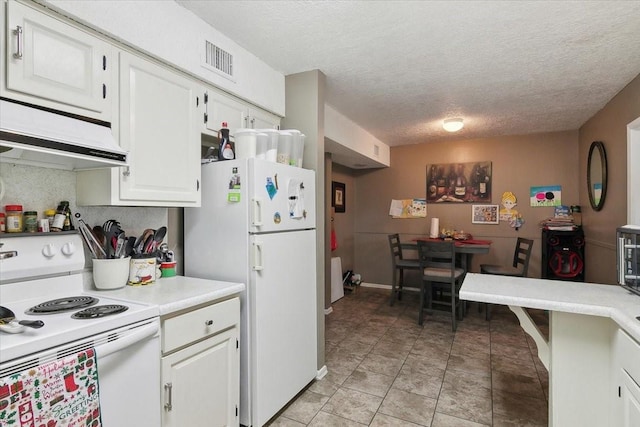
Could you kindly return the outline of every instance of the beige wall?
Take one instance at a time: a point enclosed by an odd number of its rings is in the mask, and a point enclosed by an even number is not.
[[[490,254],[474,256],[472,271],[478,271],[480,262],[509,264],[516,236],[533,238],[535,242],[529,273],[529,277],[540,277],[541,249],[539,221],[553,214],[553,208],[530,208],[528,197],[531,186],[562,184],[562,200],[565,205],[581,204],[586,242],[586,282],[615,283],[615,227],[626,223],[626,143],[626,125],[640,116],[640,76],[638,76],[578,130],[572,131],[426,144],[391,148],[391,168],[360,171],[354,171],[334,165],[333,180],[354,181],[347,187],[348,198],[347,216],[338,216],[339,242],[345,240],[340,257],[353,256],[353,269],[363,275],[364,282],[387,284],[392,280],[387,235],[398,231],[404,240],[428,233],[430,218],[437,217],[477,237],[494,241]],[[472,225],[470,219],[470,206],[466,204],[428,204],[428,218],[407,220],[391,219],[388,215],[390,199],[425,197],[426,164],[435,163],[470,162],[492,160],[493,174],[492,204],[499,204],[503,191],[512,191],[518,198],[517,208],[527,223],[517,232],[505,223],[497,225]],[[590,208],[586,180],[587,157],[591,141],[602,140],[606,147],[609,169],[607,197],[602,210],[597,212]],[[349,242],[349,227],[353,227],[353,244]],[[408,277],[415,282],[417,277]]]
[[[529,277],[540,277],[541,237],[539,222],[553,214],[553,207],[529,207],[530,186],[562,185],[562,203],[568,205],[579,204],[578,185],[578,131],[567,131],[541,134],[502,137],[404,146],[391,148],[391,168],[367,172],[360,172],[356,182],[356,221],[354,230],[355,260],[355,270],[362,274],[364,281],[382,284],[391,284],[391,270],[387,234],[398,232],[403,240],[428,233],[430,219],[437,216],[442,224],[448,222],[456,228],[472,234],[474,238],[489,239],[494,242],[490,254],[475,256],[472,263],[472,271],[479,271],[478,263],[494,263],[507,264],[511,261],[516,238],[520,236],[534,239],[535,243],[529,271]],[[471,223],[471,203],[457,204],[428,204],[426,219],[392,219],[388,214],[390,199],[424,198],[426,191],[426,165],[434,163],[472,162],[477,161],[492,161],[492,204],[499,204],[503,192],[511,190],[519,200],[516,208],[524,218],[526,224],[517,231],[505,222],[495,225],[479,225]]]
[[[586,262],[589,267],[586,271],[586,281],[601,283],[616,283],[615,256],[616,256],[615,233],[616,227],[626,224],[627,205],[627,124],[640,116],[640,74],[611,100],[607,105],[584,124],[579,131],[580,173],[580,199],[583,206],[583,217],[586,245],[585,252]],[[586,178],[587,174],[587,159],[590,146],[593,141],[602,141],[605,147],[608,165],[608,182],[606,198],[602,209],[598,212],[591,209],[587,192]]]
[[[340,182],[345,184],[345,190],[346,200],[344,213],[337,212],[332,215],[334,227],[338,244],[338,248],[331,253],[332,257],[340,257],[342,265],[343,272],[347,270],[355,270],[354,265],[355,248],[354,247],[354,227],[356,215],[355,203],[356,181],[350,169],[337,164],[332,164],[332,181]]]
[[[316,246],[317,250],[316,255],[317,268],[316,273],[317,317],[318,324],[317,339],[317,366],[320,371],[325,365],[324,313],[326,289],[326,278],[330,276],[326,271],[330,268],[325,260],[329,257],[329,250],[326,237],[328,233],[325,199],[326,188],[324,137],[324,98],[326,78],[318,69],[287,76],[285,80],[286,90],[286,116],[282,121],[283,129],[298,129],[306,135],[303,162],[304,168],[316,170]]]

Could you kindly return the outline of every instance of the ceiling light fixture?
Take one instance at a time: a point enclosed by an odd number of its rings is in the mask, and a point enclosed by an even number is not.
[[[463,123],[463,119],[461,118],[453,118],[449,119],[445,119],[443,123],[443,127],[446,131],[451,132],[456,132],[462,129],[464,125]]]

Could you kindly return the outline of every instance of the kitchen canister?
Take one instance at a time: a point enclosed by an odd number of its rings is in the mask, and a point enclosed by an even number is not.
[[[292,166],[302,167],[303,161],[304,148],[304,144],[306,136],[305,134],[299,134],[298,138],[294,138],[294,144],[292,147],[292,153],[290,163]]]
[[[294,129],[286,129],[287,132],[291,133],[292,137],[291,141],[290,152],[289,164],[292,166],[297,166],[297,151],[299,144],[301,136],[301,131]]]
[[[156,257],[146,257],[144,258],[131,258],[129,269],[129,277],[128,284],[133,286],[150,284],[156,281]]]
[[[161,277],[163,278],[176,276],[176,262],[174,261],[172,262],[162,262],[160,265]]]
[[[257,131],[252,129],[239,129],[234,132],[235,147],[235,151],[236,159],[241,159],[252,158],[256,157],[257,139]]]
[[[117,289],[125,286],[129,277],[130,257],[124,258],[102,259],[93,259],[93,278],[95,287],[100,290]]]
[[[265,160],[273,162],[277,162],[277,156],[279,137],[279,131],[275,129],[258,129],[258,132],[268,135],[266,150]]]
[[[289,131],[279,131],[279,135],[277,153],[277,162],[280,163],[289,165],[291,156],[291,148],[292,144],[293,136]]]
[[[259,131],[256,135],[256,158],[259,159],[266,160],[267,148],[267,144],[270,136],[265,133],[260,133]]]

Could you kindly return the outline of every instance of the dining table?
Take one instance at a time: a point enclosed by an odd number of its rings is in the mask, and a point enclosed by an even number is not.
[[[469,272],[471,264],[473,254],[487,254],[489,253],[492,242],[491,240],[470,239],[453,239],[455,244],[456,254],[461,254],[460,261],[460,267],[463,268],[465,272]],[[444,241],[440,238],[433,238],[426,236],[422,236],[412,239],[412,242],[415,242],[415,250],[417,250],[417,241]]]

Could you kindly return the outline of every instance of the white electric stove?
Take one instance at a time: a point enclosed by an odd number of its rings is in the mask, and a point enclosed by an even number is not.
[[[160,425],[160,327],[158,307],[109,297],[109,291],[87,290],[83,285],[85,253],[80,235],[74,232],[40,233],[32,235],[0,235],[0,306],[13,311],[16,320],[41,320],[45,325],[39,328],[32,328],[12,322],[0,326],[0,383],[13,374],[83,349],[95,348],[100,373],[99,377],[102,418],[104,425]],[[124,390],[134,395],[137,399],[121,399]],[[144,424],[136,424],[132,416]]]

